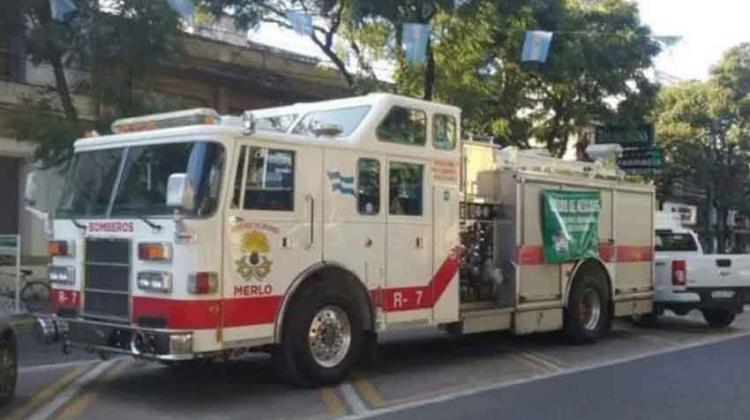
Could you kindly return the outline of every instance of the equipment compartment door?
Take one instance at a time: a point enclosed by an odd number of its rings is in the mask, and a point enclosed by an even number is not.
[[[435,322],[453,322],[458,320],[459,304],[458,270],[459,266],[459,191],[457,187],[451,186],[435,186],[433,197],[433,224],[434,240],[433,263],[433,274],[432,290],[434,303],[433,310],[433,318]]]
[[[383,295],[381,304],[386,314],[386,322],[391,323],[422,321],[430,321],[432,316],[433,293],[431,283],[433,265],[432,220],[432,192],[425,162],[406,158],[391,158],[388,162],[387,226],[386,231],[387,244],[386,259],[386,291]]]
[[[222,315],[225,341],[253,338],[271,337],[277,313],[286,290],[298,275],[322,259],[322,201],[321,197],[322,151],[318,148],[272,143],[241,141],[234,159],[230,193],[225,228],[225,273],[222,286],[223,300]]]

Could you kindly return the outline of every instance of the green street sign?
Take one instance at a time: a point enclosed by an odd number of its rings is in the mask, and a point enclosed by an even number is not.
[[[659,146],[648,146],[650,147],[627,148],[623,150],[623,154],[618,160],[618,164],[622,170],[629,171],[659,170],[663,167],[664,159],[664,150]]]
[[[601,195],[599,191],[571,191],[545,190],[541,192],[542,200],[542,234],[545,262],[551,264],[572,261],[590,257],[598,257],[598,246],[599,242],[598,231],[599,217],[601,210]]]
[[[595,144],[620,144],[623,148],[634,147],[646,147],[654,144],[654,128],[652,124],[645,124],[634,127],[628,126],[610,125],[596,128],[596,133]]]

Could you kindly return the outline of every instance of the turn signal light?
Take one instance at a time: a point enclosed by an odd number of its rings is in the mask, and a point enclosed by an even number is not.
[[[172,256],[171,245],[167,243],[138,243],[138,256],[140,260],[151,261],[170,261]]]
[[[218,287],[218,275],[214,272],[198,272],[190,275],[188,283],[188,292],[192,294],[201,295],[208,294],[212,294],[216,292]]]
[[[682,260],[673,260],[672,263],[672,284],[675,286],[686,286],[686,261]]]
[[[67,241],[61,240],[55,241],[48,241],[48,252],[50,256],[73,256],[73,248],[71,244]]]

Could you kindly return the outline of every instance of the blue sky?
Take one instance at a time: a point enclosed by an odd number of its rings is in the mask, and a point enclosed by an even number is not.
[[[656,35],[678,35],[684,37],[680,43],[661,54],[656,61],[656,69],[680,79],[706,79],[710,66],[720,58],[723,51],[742,42],[750,42],[750,0],[635,0],[641,11],[642,21],[651,27]],[[290,31],[282,30],[275,26],[265,24],[257,31],[251,31],[249,35],[251,40],[309,55],[322,56],[316,46],[309,40]]]

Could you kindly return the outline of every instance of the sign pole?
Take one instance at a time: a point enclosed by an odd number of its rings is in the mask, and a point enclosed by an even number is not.
[[[16,277],[15,298],[15,302],[16,312],[18,315],[21,311],[20,304],[21,268],[21,236],[16,234]]]

